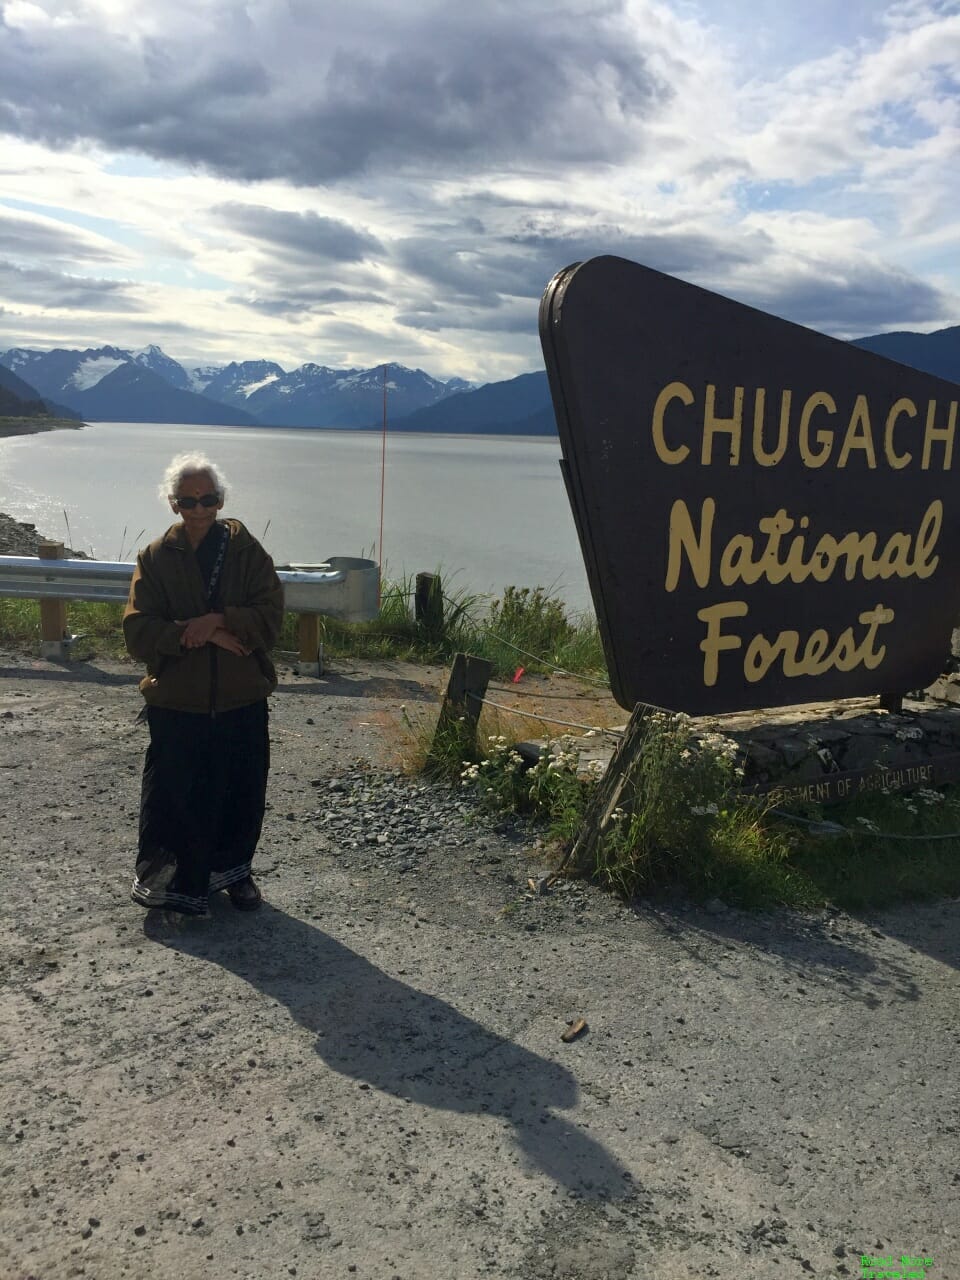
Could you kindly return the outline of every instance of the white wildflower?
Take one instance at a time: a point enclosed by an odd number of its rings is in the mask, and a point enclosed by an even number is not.
[[[919,788],[915,794],[925,805],[936,805],[944,802],[945,798],[943,794],[939,791],[927,788]]]

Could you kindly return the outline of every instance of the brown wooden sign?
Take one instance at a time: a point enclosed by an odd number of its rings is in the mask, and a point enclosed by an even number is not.
[[[563,469],[602,634],[615,698],[627,710],[642,702],[703,714],[879,694],[892,697],[929,684],[942,670],[960,608],[960,497],[955,480],[959,387],[622,259],[602,256],[564,269],[548,286],[541,305],[540,331],[562,446]]]

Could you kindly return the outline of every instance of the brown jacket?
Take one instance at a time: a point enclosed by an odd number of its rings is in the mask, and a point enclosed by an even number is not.
[[[231,534],[220,577],[220,601],[227,628],[251,651],[250,656],[238,656],[210,643],[195,649],[182,649],[179,641],[184,627],[176,623],[208,612],[202,575],[182,522],[175,525],[139,553],[123,618],[124,639],[130,655],[146,664],[147,672],[139,687],[148,705],[190,712],[213,713],[237,708],[263,699],[276,688],[277,676],[268,654],[279,633],[283,612],[283,590],[270,557],[239,520],[227,519],[216,523],[228,525]]]

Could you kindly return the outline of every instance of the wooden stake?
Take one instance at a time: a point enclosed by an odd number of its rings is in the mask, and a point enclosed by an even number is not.
[[[572,847],[564,862],[585,874],[595,869],[597,846],[609,829],[613,813],[621,807],[628,816],[637,800],[635,785],[637,768],[647,732],[647,721],[652,709],[645,705],[638,705],[632,713],[623,736],[592,798]]]
[[[418,573],[416,577],[415,596],[415,620],[427,636],[438,639],[442,637],[444,619],[442,585],[439,575],[428,573]]]
[[[476,748],[476,736],[478,723],[493,664],[489,661],[478,657],[458,653],[455,657],[427,763],[427,768],[440,762],[445,753],[441,743],[453,736],[462,759],[472,755]]]

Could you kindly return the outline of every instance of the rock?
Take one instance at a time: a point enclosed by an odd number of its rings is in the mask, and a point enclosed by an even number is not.
[[[19,556],[35,556],[42,537],[38,532],[34,524],[26,522],[18,522],[8,515],[0,513],[0,555]],[[75,559],[90,559],[85,553],[65,547],[65,557]]]

